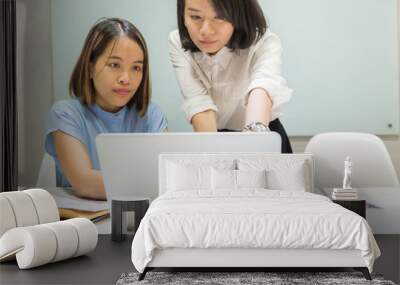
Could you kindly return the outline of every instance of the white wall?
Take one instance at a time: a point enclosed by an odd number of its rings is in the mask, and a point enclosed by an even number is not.
[[[19,185],[29,187],[35,185],[42,157],[44,152],[43,147],[43,134],[46,123],[47,113],[53,102],[52,82],[51,41],[50,0],[17,0],[17,85],[18,107],[18,129]]]
[[[285,108],[285,116],[281,119],[290,135],[308,136],[327,131],[349,131],[370,132],[383,135],[394,135],[398,133],[399,115],[398,57],[397,24],[397,0],[376,1],[372,0],[331,0],[258,0],[268,17],[272,31],[277,33],[282,40],[283,46],[283,75],[295,92],[290,102]],[[68,85],[69,77],[80,51],[87,32],[96,20],[102,17],[123,17],[133,22],[142,32],[148,43],[153,87],[153,100],[162,107],[168,119],[170,129],[174,131],[187,131],[191,130],[181,110],[181,97],[178,84],[168,58],[167,37],[177,26],[175,0],[166,1],[154,0],[117,0],[118,5],[108,0],[51,0],[54,93],[58,99],[68,98]],[[373,14],[375,23],[370,23]]]
[[[382,138],[389,152],[399,177],[400,179],[400,133],[396,136],[387,136]],[[310,138],[304,138],[292,138],[291,143],[292,141],[293,150],[296,152],[303,152],[307,143]],[[400,3],[397,0],[397,5],[398,19],[397,28],[398,40],[400,44]],[[400,65],[400,45],[399,46],[399,67]],[[400,108],[400,100],[399,101],[399,110]],[[400,93],[398,97],[400,98]]]
[[[400,178],[400,133],[396,136],[392,136],[382,137],[389,152],[397,172],[398,177]],[[303,152],[307,144],[310,139],[309,137],[302,137],[298,138],[291,138],[292,145],[293,147],[293,151],[298,152]],[[399,44],[399,57],[398,55],[399,67],[400,65],[400,1],[397,1],[397,10],[398,14],[397,21],[398,21],[397,26],[397,32]],[[399,101],[399,110],[400,108],[400,100]],[[400,116],[398,119],[400,123]],[[400,93],[398,98],[400,99]]]
[[[47,113],[56,96],[53,92],[52,85],[52,67],[51,54],[52,50],[51,43],[51,0],[17,0],[17,24],[18,40],[17,61],[18,83],[17,89],[18,93],[19,147],[19,184],[22,186],[33,186],[36,181],[42,157],[44,152],[43,145],[43,134],[46,123]],[[395,165],[398,174],[400,175],[400,140],[398,136],[384,137],[383,138]],[[293,147],[296,152],[300,152],[304,151],[305,146],[309,140],[309,136],[300,138],[292,138]],[[398,5],[398,12],[400,16],[400,5]],[[398,26],[400,31],[400,20]]]
[[[399,177],[400,179],[400,134],[391,136],[386,136],[382,137],[383,140],[389,152]],[[295,152],[303,152],[310,138],[308,137],[302,137],[300,138],[291,138],[292,145]],[[400,4],[398,0],[397,2],[398,22],[397,27],[398,41],[400,42]],[[399,45],[399,67],[400,65],[400,44]],[[400,108],[400,100],[399,101],[399,110]],[[400,93],[398,97],[400,98]],[[400,122],[400,117],[399,120]]]

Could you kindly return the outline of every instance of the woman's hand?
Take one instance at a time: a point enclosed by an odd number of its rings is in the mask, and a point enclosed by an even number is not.
[[[212,110],[208,110],[197,114],[192,117],[191,123],[193,127],[195,132],[217,132],[216,113]]]
[[[79,197],[100,200],[106,200],[106,194],[101,172],[98,170],[93,170],[92,164],[86,147],[82,142],[72,136],[60,131],[56,131],[52,134],[57,155],[61,165],[62,171]]]

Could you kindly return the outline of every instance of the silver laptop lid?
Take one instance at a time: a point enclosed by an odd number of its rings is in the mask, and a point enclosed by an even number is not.
[[[119,134],[102,134],[96,137],[96,144],[108,200],[118,196],[147,197],[154,200],[158,195],[158,154],[165,152],[199,152],[281,152],[281,139],[279,134],[274,132],[264,133],[255,133],[249,132],[247,133],[141,133]]]

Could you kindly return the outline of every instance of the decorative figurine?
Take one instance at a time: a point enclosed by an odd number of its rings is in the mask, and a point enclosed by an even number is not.
[[[343,185],[343,189],[352,189],[351,183],[352,169],[352,164],[351,157],[349,156],[347,156],[344,163],[344,172]]]

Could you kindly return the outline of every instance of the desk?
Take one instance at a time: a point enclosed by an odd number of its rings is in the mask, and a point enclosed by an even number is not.
[[[135,271],[131,259],[131,245],[133,236],[129,236],[125,241],[116,243],[111,241],[111,235],[99,235],[98,245],[95,250],[87,255],[55,263],[48,264],[43,266],[27,270],[19,270],[16,261],[4,263],[0,264],[0,284],[4,285],[13,284],[94,284],[115,284],[122,273]]]
[[[367,204],[366,213],[366,218],[373,231],[374,234],[400,234],[400,187],[385,187],[379,188],[376,187],[372,188],[358,188],[358,195],[360,200],[366,200]],[[330,198],[331,189],[324,189],[322,193]]]

